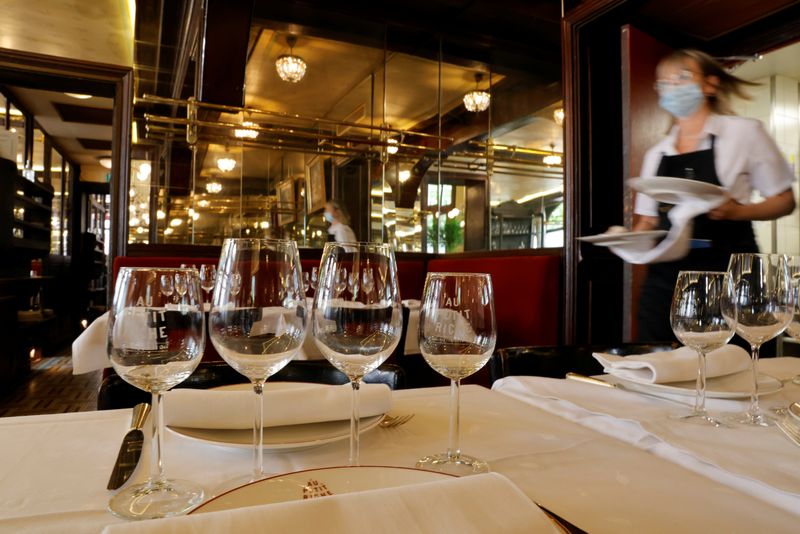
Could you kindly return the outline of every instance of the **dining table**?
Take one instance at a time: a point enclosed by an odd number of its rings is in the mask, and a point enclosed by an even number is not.
[[[461,448],[465,453],[488,460],[491,470],[508,478],[533,502],[585,532],[797,532],[800,522],[800,448],[773,428],[725,428],[703,427],[669,419],[669,412],[690,407],[692,396],[664,398],[559,379],[539,377],[507,377],[495,382],[492,389],[474,385],[461,387]],[[0,422],[0,532],[42,532],[99,533],[108,525],[123,522],[105,509],[113,493],[105,487],[131,416],[131,409],[2,418]],[[393,390],[391,415],[415,414],[407,423],[389,428],[376,426],[361,435],[361,465],[412,467],[420,457],[447,449],[449,387]],[[168,476],[198,482],[209,493],[225,481],[251,470],[251,449],[216,445],[190,439],[167,429],[163,438],[163,454]],[[347,464],[348,443],[346,439],[303,450],[273,450],[264,456],[265,470],[274,474]],[[800,370],[800,358],[771,358],[761,361],[761,371],[781,381],[783,388],[761,399],[765,410],[800,400],[800,387],[790,381]],[[709,399],[710,410],[736,411],[746,406],[746,399]],[[128,484],[146,481],[149,462],[148,433],[140,462]],[[266,410],[281,410],[267,403]]]

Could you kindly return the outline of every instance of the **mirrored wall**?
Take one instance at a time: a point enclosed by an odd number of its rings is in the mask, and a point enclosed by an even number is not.
[[[293,238],[303,247],[321,247],[329,238],[330,223],[325,218],[326,204],[339,223],[349,225],[358,239],[392,243],[397,250],[444,253],[471,250],[557,247],[563,245],[563,118],[559,87],[541,87],[524,72],[493,72],[489,65],[467,58],[455,59],[446,42],[438,42],[438,53],[433,58],[392,50],[390,38],[382,48],[309,36],[294,36],[264,27],[255,28],[246,71],[245,106],[238,108],[154,95],[139,95],[136,153],[146,155],[132,161],[128,222],[130,243],[174,243],[217,244],[231,235]]]

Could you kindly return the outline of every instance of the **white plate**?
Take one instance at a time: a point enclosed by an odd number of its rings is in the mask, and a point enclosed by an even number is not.
[[[202,504],[190,513],[205,513],[257,505],[283,502],[383,488],[397,487],[453,478],[454,475],[411,468],[379,466],[361,466],[359,467],[333,467],[307,470],[279,475],[250,483],[217,496]]]
[[[350,419],[342,420],[283,426],[265,427],[263,434],[263,451],[268,452],[285,452],[306,449],[326,444],[349,439],[350,431]],[[186,438],[215,445],[240,448],[253,448],[253,429],[207,429],[167,426],[168,430]],[[377,426],[385,414],[381,414],[360,419],[360,433],[365,432]],[[265,388],[274,390],[296,387],[309,387],[307,383],[280,382],[266,383]],[[213,389],[222,390],[250,390],[252,386],[248,384],[232,384]],[[265,410],[271,407],[265,404]]]
[[[746,370],[739,373],[707,379],[706,398],[731,399],[746,398],[750,396],[752,381],[752,371]],[[696,381],[677,382],[661,384],[643,383],[604,374],[603,379],[612,383],[617,383],[626,389],[654,395],[673,395],[694,396],[696,391]],[[780,380],[765,374],[759,374],[758,382],[760,396],[774,393],[782,389],[783,385]]]
[[[599,246],[609,246],[629,244],[644,241],[650,241],[663,236],[669,233],[665,230],[652,230],[648,231],[622,232],[606,233],[590,236],[578,237],[577,239],[583,241]]]
[[[646,177],[632,178],[628,182],[631,188],[642,193],[660,202],[672,204],[678,204],[688,199],[712,200],[724,196],[726,190],[720,186],[696,180],[668,177],[657,177]]]

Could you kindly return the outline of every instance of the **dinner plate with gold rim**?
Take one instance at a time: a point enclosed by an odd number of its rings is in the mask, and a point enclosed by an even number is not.
[[[214,497],[194,509],[191,513],[206,513],[251,506],[291,501],[370,490],[403,486],[456,478],[455,475],[406,467],[380,466],[343,466],[304,470],[277,475],[244,485]]]

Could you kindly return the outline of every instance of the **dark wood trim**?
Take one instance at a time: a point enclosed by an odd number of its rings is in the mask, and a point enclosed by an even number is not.
[[[578,338],[578,265],[580,261],[580,246],[576,240],[581,231],[584,205],[584,186],[591,187],[591,177],[583,175],[583,171],[589,169],[590,156],[583,142],[583,133],[591,128],[591,120],[588,114],[588,81],[583,71],[587,59],[582,49],[582,32],[598,19],[625,4],[627,0],[590,0],[580,4],[562,18],[562,84],[564,92],[565,121],[564,126],[564,267],[562,313],[563,335],[562,343],[571,344]]]
[[[128,71],[115,85],[114,109],[112,147],[112,180],[110,185],[111,203],[111,216],[109,268],[113,267],[113,258],[118,255],[126,255],[127,239],[127,230],[129,214],[128,209],[128,191],[130,187],[130,163],[134,76],[132,71]]]

